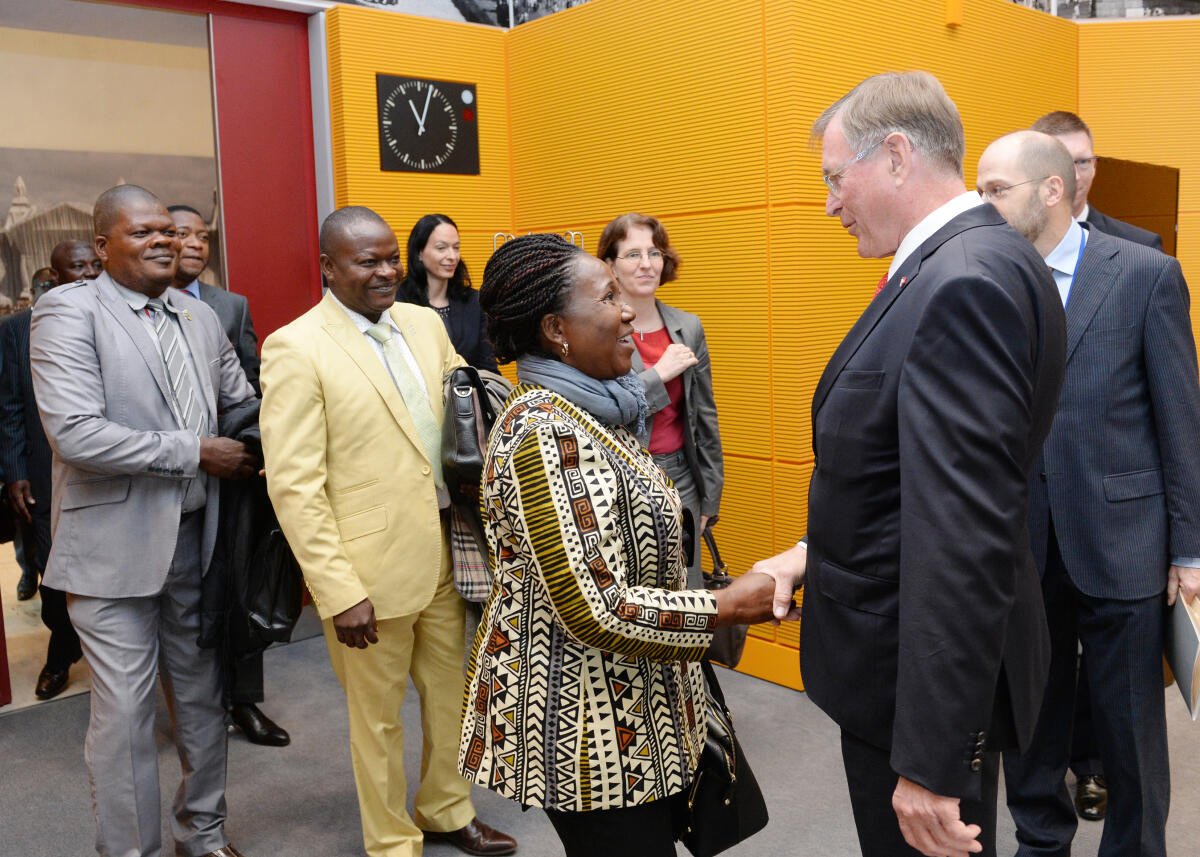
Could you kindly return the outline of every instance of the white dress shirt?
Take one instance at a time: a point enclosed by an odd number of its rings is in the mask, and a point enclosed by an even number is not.
[[[939,230],[957,216],[981,204],[983,200],[976,191],[967,191],[952,199],[930,213],[906,234],[895,253],[888,271],[889,281],[910,255]]]

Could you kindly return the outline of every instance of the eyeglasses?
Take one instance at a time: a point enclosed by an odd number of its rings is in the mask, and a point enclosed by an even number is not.
[[[885,141],[885,136],[858,153],[838,170],[822,175],[822,179],[829,191],[836,196],[840,194],[840,185],[845,173],[853,166],[867,157]]]
[[[664,258],[664,253],[657,249],[651,249],[647,251],[634,250],[627,252],[617,257],[620,261],[635,265],[639,263],[644,256],[651,263],[662,261]]]
[[[1015,188],[1030,184],[1039,183],[1046,180],[1047,177],[1042,177],[1021,182],[1006,186],[997,186],[990,189],[979,189],[979,192],[983,199],[989,201],[999,200],[1006,196],[1009,192]]]
[[[1074,159],[1074,164],[1077,170],[1086,170],[1094,167],[1099,157],[1095,155],[1083,158]]]

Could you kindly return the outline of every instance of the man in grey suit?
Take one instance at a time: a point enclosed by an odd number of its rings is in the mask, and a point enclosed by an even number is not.
[[[226,741],[218,661],[214,652],[198,648],[200,579],[214,548],[220,478],[246,478],[258,468],[242,443],[214,436],[218,412],[254,396],[228,339],[209,307],[171,289],[180,251],[173,221],[160,201],[145,189],[127,184],[103,192],[94,208],[95,245],[105,270],[95,281],[61,286],[39,300],[32,319],[31,350],[33,385],[46,434],[53,451],[52,544],[45,576],[46,584],[68,593],[68,609],[92,672],[91,714],[85,748],[97,824],[97,851],[104,855],[161,855],[159,780],[154,726],[156,674],[161,675],[183,771],[172,823],[176,854],[186,857],[240,857],[224,833]]]
[[[173,286],[203,302],[213,309],[232,344],[249,383],[260,393],[258,381],[260,361],[255,334],[246,298],[201,282],[198,278],[207,267],[210,257],[210,229],[200,213],[190,206],[179,204],[168,206],[180,243],[180,259]],[[287,746],[290,742],[289,734],[261,711],[256,704],[264,700],[262,652],[236,658],[227,652],[223,656],[227,705],[233,722],[252,743],[267,746]]]
[[[1069,855],[1077,820],[1063,780],[1069,760],[1076,682],[1076,649],[1082,643],[1100,753],[1111,791],[1099,857],[1165,855],[1165,825],[1170,794],[1161,659],[1165,609],[1181,590],[1188,602],[1200,592],[1200,459],[1194,436],[1200,421],[1200,385],[1185,282],[1178,262],[1165,254],[1080,224],[1072,216],[1074,174],[1071,153],[1052,136],[1026,130],[997,140],[981,156],[977,188],[1032,243],[1050,266],[1066,308],[1068,361],[1056,418],[1030,481],[1029,531],[1039,568],[1052,644],[1050,676],[1033,741],[1025,755],[1004,758],[1009,806],[1017,826],[1018,855]]]

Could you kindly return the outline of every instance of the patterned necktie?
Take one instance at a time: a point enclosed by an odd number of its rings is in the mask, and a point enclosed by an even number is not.
[[[170,320],[161,299],[149,299],[146,305],[153,313],[151,318],[158,337],[171,388],[175,396],[179,419],[183,427],[194,432],[198,437],[203,437],[206,424],[205,405],[202,397],[197,390],[194,378],[186,357],[181,339],[181,332]]]
[[[436,484],[440,487],[444,484],[441,463],[441,429],[435,417],[425,392],[393,339],[391,327],[387,321],[380,321],[367,329],[366,333],[382,345],[385,361],[393,380],[403,399],[415,426],[433,470]]]
[[[888,281],[888,276],[886,273],[880,280],[874,292],[873,298],[879,294],[883,289],[886,285]]]

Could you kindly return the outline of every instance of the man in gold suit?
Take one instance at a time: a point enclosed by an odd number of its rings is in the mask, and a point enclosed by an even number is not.
[[[433,310],[394,301],[402,266],[394,231],[371,209],[347,206],[332,213],[320,228],[320,262],[329,290],[317,306],[266,339],[263,350],[261,422],[269,492],[283,530],[301,566],[323,624],[332,664],[347,697],[352,756],[366,852],[371,857],[417,857],[425,840],[450,841],[469,854],[496,855],[515,852],[516,841],[476,820],[468,783],[456,772],[463,687],[464,605],[453,585],[446,521],[448,499],[439,468],[443,375],[464,362],[455,352],[441,320]],[[411,817],[407,811],[401,710],[409,676],[420,694],[423,738],[422,774]]]

